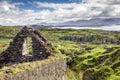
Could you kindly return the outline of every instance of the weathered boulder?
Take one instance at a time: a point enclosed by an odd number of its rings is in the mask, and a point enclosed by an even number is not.
[[[75,42],[91,42],[97,44],[120,44],[120,40],[118,39],[112,39],[106,36],[100,35],[86,35],[79,37],[74,35],[72,36],[65,36],[58,38],[61,40],[67,40]]]

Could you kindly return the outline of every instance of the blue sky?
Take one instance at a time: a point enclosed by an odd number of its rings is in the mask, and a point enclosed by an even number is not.
[[[31,3],[36,2],[43,2],[44,3],[45,2],[50,3],[61,4],[68,3],[66,4],[73,3],[81,3],[83,1],[79,0],[10,0],[10,2],[13,3],[18,3],[16,2],[20,3],[18,2],[24,3],[24,5],[18,7],[21,9],[32,9],[37,10],[41,9],[42,10],[47,8],[38,8],[35,6],[36,5]],[[48,7],[48,9],[49,9],[49,8]],[[9,1],[9,0],[8,0],[8,1]]]
[[[30,2],[37,1],[41,2],[45,2],[52,3],[50,2],[55,3],[66,3],[77,2],[81,2],[81,0],[11,0],[14,2],[22,2],[27,3],[29,1]]]
[[[120,0],[0,0],[0,25],[22,25],[33,24],[50,23],[48,24],[57,23],[61,23],[69,21],[83,20],[87,19],[87,20],[92,18],[99,17],[105,18],[112,17],[120,17]]]

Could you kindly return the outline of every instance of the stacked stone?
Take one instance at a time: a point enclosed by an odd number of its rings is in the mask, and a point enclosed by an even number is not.
[[[41,33],[35,30],[34,33],[39,36],[39,39],[40,37],[42,41],[47,42],[47,41],[41,34]]]
[[[44,59],[48,57],[49,56],[51,55],[48,53],[46,47],[45,49],[45,44],[41,44],[44,42],[39,42],[39,39],[37,39],[33,37],[32,39],[33,43],[32,41],[33,46],[32,44],[33,52],[33,58],[36,59]]]
[[[4,55],[5,61],[9,61],[14,62],[21,61],[22,52],[23,46],[22,47],[24,40],[24,38],[19,35],[19,32],[17,35],[13,40],[13,42],[11,42],[7,50],[2,53],[3,57]]]
[[[47,41],[41,34],[41,33],[31,28],[24,27],[14,38],[12,42],[10,44],[7,50],[3,52],[0,56],[0,57],[4,58],[4,61],[13,62],[22,62],[27,60],[28,61],[28,57],[24,56],[23,54],[24,54],[23,52],[27,52],[28,47],[27,49],[26,46],[22,45],[25,43],[25,39],[28,37],[32,37],[32,51],[33,51],[31,59],[30,57],[29,59],[33,60],[32,59],[34,60],[43,59],[49,58],[47,57],[50,56],[51,53],[50,52],[46,52],[48,51],[46,47],[47,45]],[[26,48],[26,51],[25,50]]]

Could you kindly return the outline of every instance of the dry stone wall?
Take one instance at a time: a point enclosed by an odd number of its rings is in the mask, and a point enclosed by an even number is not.
[[[66,80],[66,68],[67,68],[66,64],[66,60],[62,59],[60,59],[55,61],[48,63],[50,64],[43,64],[39,66],[39,65],[35,68],[33,69],[24,71],[13,75],[2,77],[4,78],[0,78],[0,80]]]

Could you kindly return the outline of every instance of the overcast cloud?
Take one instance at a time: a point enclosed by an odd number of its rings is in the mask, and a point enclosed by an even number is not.
[[[8,1],[1,1],[0,4],[0,25],[21,25],[30,24],[45,23],[43,22],[50,23],[57,23],[69,21],[73,21],[81,19],[89,19],[95,17],[120,17],[120,0],[83,0],[83,3],[58,3],[36,2],[30,2],[30,3],[34,4],[36,8],[41,8],[37,11],[33,9],[22,9],[21,11],[20,6],[27,4],[21,3],[16,3],[12,2],[12,3]]]

